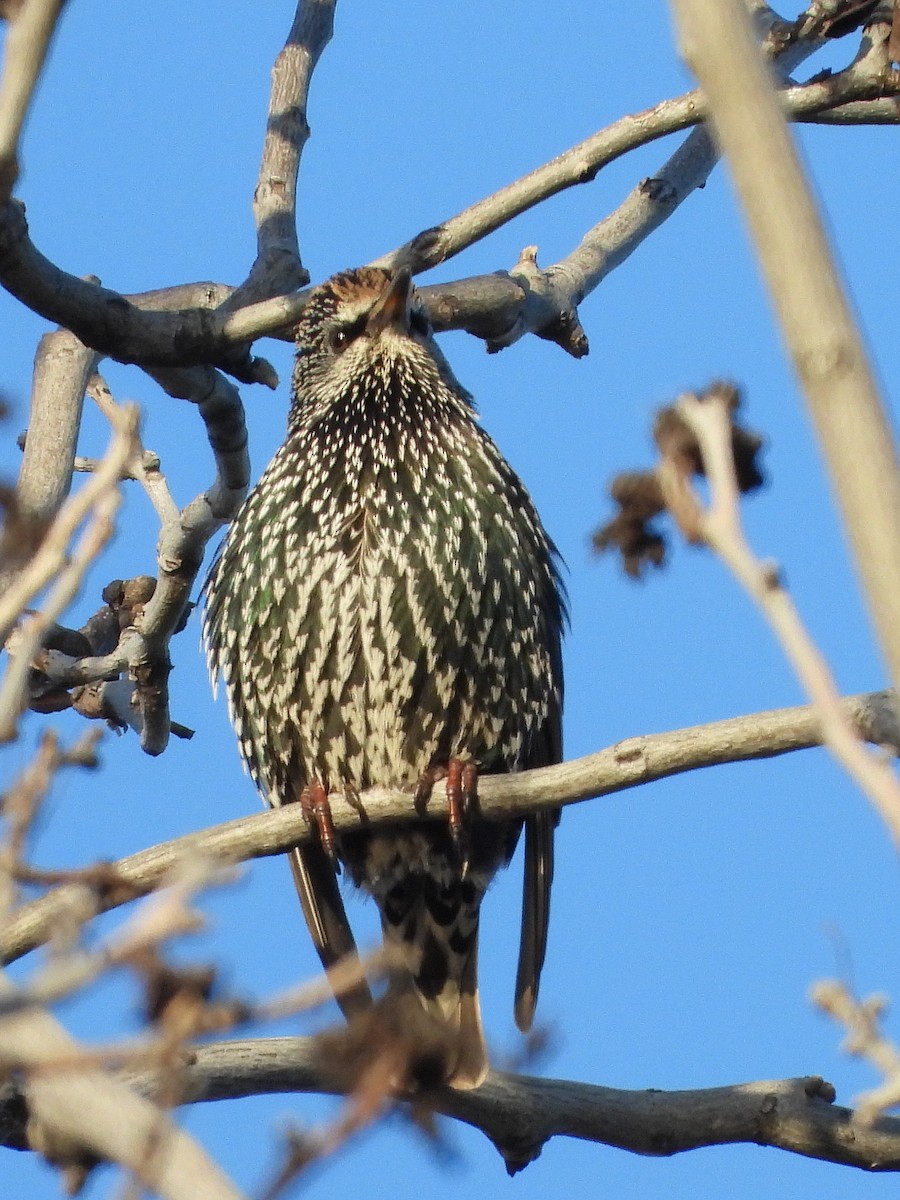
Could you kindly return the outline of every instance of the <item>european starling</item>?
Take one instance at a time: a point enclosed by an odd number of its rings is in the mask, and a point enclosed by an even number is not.
[[[224,680],[242,755],[265,800],[276,806],[300,800],[317,809],[328,792],[353,795],[371,786],[415,790],[446,774],[458,796],[460,773],[470,791],[472,774],[510,772],[560,761],[562,686],[560,643],[565,614],[556,553],[521,482],[478,423],[472,399],[457,381],[431,334],[428,318],[406,272],[364,268],[337,275],[312,291],[299,323],[287,437],[230,528],[207,582],[204,630],[211,672]],[[526,830],[525,886],[515,1012],[520,1029],[530,1029],[546,943],[555,813],[494,822],[480,818],[473,802],[460,830],[410,814],[410,821],[340,835],[335,847],[352,880],[378,903],[386,942],[399,948],[406,970],[390,987],[436,1018],[452,1047],[439,1072],[456,1087],[477,1086],[488,1069],[475,980],[480,900],[497,868],[509,862],[524,823]],[[306,921],[326,967],[355,950],[325,838],[294,851],[292,866]],[[349,1016],[369,997],[365,988],[338,999]]]

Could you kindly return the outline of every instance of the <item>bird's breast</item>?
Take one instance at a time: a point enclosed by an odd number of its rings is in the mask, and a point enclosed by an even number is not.
[[[546,714],[548,664],[546,647],[540,646],[531,565],[516,526],[517,515],[498,478],[488,487],[469,470],[466,456],[449,442],[439,453],[421,441],[394,439],[389,447],[359,447],[342,460],[305,448],[303,469],[282,472],[277,457],[261,490],[265,500],[246,519],[261,553],[244,553],[244,611],[253,615],[242,634],[258,668],[239,686],[252,762],[256,744],[264,745],[267,761],[260,773],[273,802],[282,803],[307,782],[317,778],[329,787],[410,786],[430,767],[451,757],[472,758],[486,770],[513,769],[522,762],[530,735]]]

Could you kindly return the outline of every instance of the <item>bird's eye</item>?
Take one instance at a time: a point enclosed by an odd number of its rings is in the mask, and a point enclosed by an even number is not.
[[[431,331],[431,327],[429,319],[426,313],[422,310],[414,307],[410,313],[409,321],[411,330],[423,337],[427,337]]]
[[[346,327],[338,327],[330,331],[328,338],[329,349],[335,354],[340,354],[350,343],[351,339],[349,331]]]
[[[328,333],[328,346],[332,353],[339,355],[355,340],[361,335],[365,328],[365,316],[349,324],[342,324],[333,326]]]

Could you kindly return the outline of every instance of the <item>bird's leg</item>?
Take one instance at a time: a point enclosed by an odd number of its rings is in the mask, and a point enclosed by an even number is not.
[[[449,824],[450,832],[455,844],[460,847],[463,837],[463,826],[464,806],[462,781],[463,777],[463,765],[460,759],[452,759],[448,762],[446,778],[446,792],[449,810]]]
[[[465,822],[474,812],[477,806],[477,788],[478,768],[474,762],[452,757],[445,766],[434,766],[420,776],[415,793],[416,810],[422,811],[436,782],[442,778],[446,779],[446,792],[449,810],[449,827],[454,843],[460,851],[464,867],[467,865],[466,836]]]
[[[300,795],[299,802],[304,813],[318,831],[319,840],[329,859],[337,872],[341,871],[336,848],[336,833],[326,788],[320,781],[316,780],[304,787]]]
[[[463,840],[466,820],[472,816],[477,805],[477,787],[478,771],[475,763],[454,758],[448,762],[446,789],[449,808],[449,818],[450,830],[455,842],[459,843]]]

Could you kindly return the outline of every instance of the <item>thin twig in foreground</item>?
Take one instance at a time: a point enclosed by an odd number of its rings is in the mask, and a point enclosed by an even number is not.
[[[792,359],[817,429],[865,588],[865,594],[895,686],[900,678],[900,472],[892,431],[871,365],[834,262],[821,218],[797,154],[773,82],[756,45],[747,11],[741,0],[672,0],[680,29],[685,56],[703,86],[719,142],[729,162]]]
[[[0,199],[8,199],[18,177],[18,149],[21,132],[31,99],[65,0],[25,0],[10,20],[0,88]]]
[[[42,541],[37,553],[0,602],[0,629],[7,628],[37,593],[56,575],[56,581],[41,610],[29,616],[17,633],[15,651],[0,687],[0,743],[11,740],[15,736],[24,703],[29,671],[45,631],[61,614],[76,595],[89,567],[112,536],[114,516],[120,504],[119,484],[123,470],[133,458],[138,421],[137,409],[124,410],[102,466],[60,511]],[[69,556],[69,543],[85,517],[90,519],[74,553]]]
[[[740,518],[740,497],[734,465],[731,418],[724,390],[714,388],[701,399],[694,395],[683,395],[676,408],[697,438],[712,496],[707,510],[693,497],[699,535],[721,558],[761,610],[780,643],[797,676],[818,711],[825,744],[864,791],[886,823],[896,845],[900,848],[900,783],[885,756],[868,750],[848,717],[828,665],[807,632],[775,566],[758,561],[746,540]]]
[[[143,1183],[168,1200],[239,1200],[243,1195],[191,1137],[173,1125],[158,1107],[106,1073],[79,1068],[44,1073],[40,1067],[45,1063],[77,1055],[81,1047],[48,1012],[32,1010],[11,1015],[0,1020],[0,1062],[6,1070],[14,1069],[26,1078],[24,1090],[29,1116],[26,1145],[38,1146],[76,1163],[92,1155],[140,1171],[145,1164],[147,1138],[165,1121],[166,1137],[166,1159],[152,1162],[143,1177]],[[0,997],[13,985],[0,975]]]
[[[879,1022],[887,1007],[886,997],[875,995],[863,1001],[858,1001],[843,984],[835,981],[823,981],[814,985],[810,993],[811,999],[820,1009],[847,1028],[848,1035],[843,1048],[850,1054],[865,1058],[885,1077],[882,1085],[857,1097],[859,1122],[869,1126],[889,1108],[900,1104],[900,1049],[882,1033]]]

